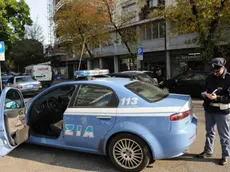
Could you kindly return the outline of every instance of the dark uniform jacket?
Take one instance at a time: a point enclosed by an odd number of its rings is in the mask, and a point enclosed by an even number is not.
[[[221,103],[226,104],[230,103],[230,73],[227,72],[227,69],[225,69],[224,73],[220,76],[218,76],[218,77],[213,74],[209,74],[206,80],[205,85],[205,89],[207,93],[211,93],[216,89],[218,89],[217,93],[216,91],[217,99],[215,100],[211,100],[207,98],[204,98],[204,102],[203,107],[204,105],[204,110],[210,113],[228,114],[230,113],[230,109],[228,108],[224,110],[220,110],[220,107],[214,107],[209,104],[212,103]]]

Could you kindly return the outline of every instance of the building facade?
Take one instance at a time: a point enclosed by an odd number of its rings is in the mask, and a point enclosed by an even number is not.
[[[191,40],[197,37],[196,33],[180,35],[174,34],[173,37],[170,33],[170,24],[165,22],[161,19],[149,19],[148,16],[150,9],[164,5],[169,5],[175,2],[172,0],[148,0],[142,5],[142,0],[116,0],[114,15],[114,18],[118,18],[118,16],[125,15],[131,11],[134,16],[126,26],[127,27],[131,27],[135,29],[137,33],[137,40],[135,44],[130,45],[131,50],[135,55],[138,48],[143,48],[143,60],[137,60],[137,58],[130,61],[129,53],[126,47],[122,42],[119,34],[114,31],[110,32],[111,39],[109,44],[99,46],[101,47],[91,50],[94,54],[94,59],[88,59],[85,65],[87,69],[102,68],[110,69],[110,72],[116,72],[133,69],[153,70],[156,66],[160,67],[167,78],[170,78],[175,76],[182,72],[186,68],[192,70],[205,70],[207,67],[200,56],[199,46]],[[54,4],[55,12],[58,12],[61,8],[63,4],[63,0],[54,0]]]

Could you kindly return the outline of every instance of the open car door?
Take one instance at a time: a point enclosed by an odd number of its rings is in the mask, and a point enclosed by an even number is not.
[[[0,99],[0,157],[7,155],[7,154],[19,145],[28,139],[28,134],[29,128],[26,123],[25,108],[25,103],[24,105],[23,97],[20,91],[16,89],[12,88],[6,88],[1,92]]]

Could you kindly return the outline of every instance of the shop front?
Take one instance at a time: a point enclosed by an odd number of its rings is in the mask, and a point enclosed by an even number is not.
[[[128,54],[127,56],[123,55],[125,56],[119,56],[119,62],[118,60],[119,66],[119,70],[120,72],[130,70],[137,70],[137,59],[135,58],[129,58]]]
[[[144,53],[144,55],[142,65],[143,70],[154,71],[155,71],[155,68],[160,68],[162,72],[162,74],[165,78],[166,74],[166,61],[165,52],[161,51],[163,52],[156,52],[148,53]]]
[[[208,69],[208,64],[205,63],[203,57],[201,57],[200,52],[194,49],[187,49],[185,50],[178,50],[172,51],[170,52],[171,70],[171,77],[174,77],[178,75],[187,71],[192,71],[196,72],[207,71]]]

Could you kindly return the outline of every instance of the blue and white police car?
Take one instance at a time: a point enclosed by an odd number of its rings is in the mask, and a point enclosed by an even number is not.
[[[97,154],[107,155],[118,169],[122,171],[140,171],[155,160],[176,157],[182,155],[185,150],[194,142],[196,135],[197,120],[192,110],[192,102],[190,96],[185,95],[169,94],[156,87],[143,82],[122,78],[99,78],[99,79],[68,82],[63,83],[50,87],[29,101],[25,106],[22,95],[17,89],[11,88],[6,88],[1,92],[0,113],[0,156],[4,156],[21,144],[26,141],[31,143]]]

